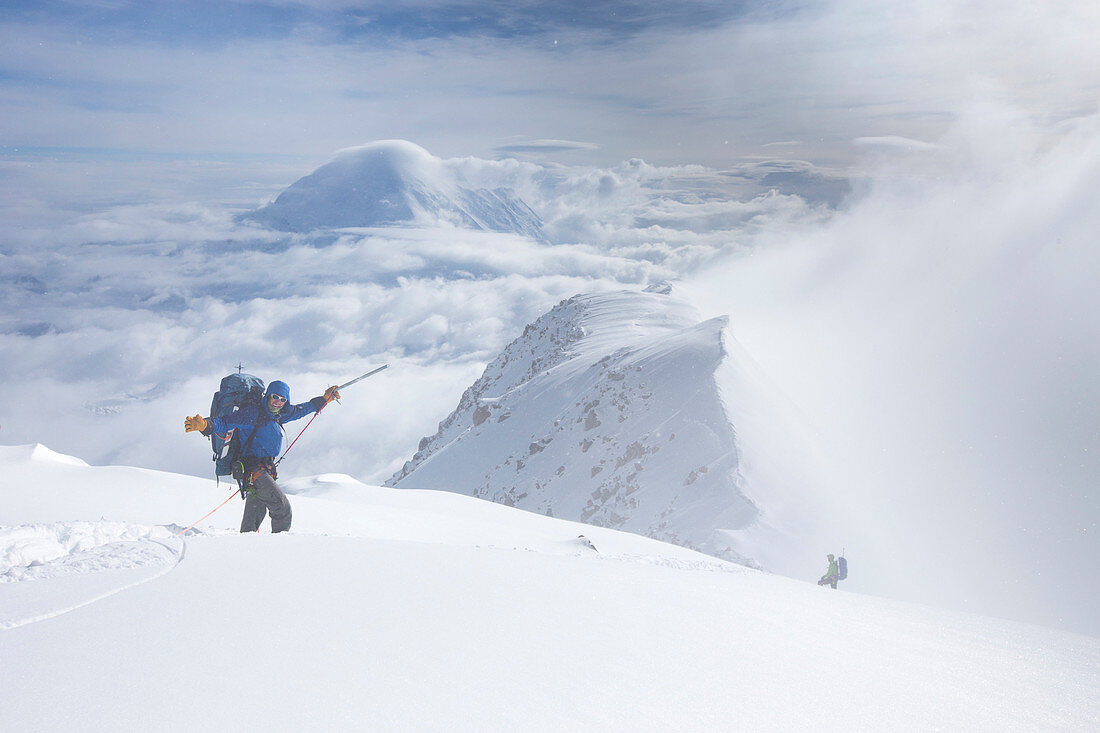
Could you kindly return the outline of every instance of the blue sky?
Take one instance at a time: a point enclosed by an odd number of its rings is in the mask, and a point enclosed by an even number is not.
[[[1028,3],[1013,2],[990,14],[979,2],[875,3],[858,0],[787,2],[344,2],[27,2],[7,3],[0,24],[0,147],[126,150],[196,154],[302,155],[317,165],[335,150],[377,139],[407,138],[444,157],[520,155],[607,166],[636,156],[657,164],[701,164],[720,167],[747,160],[798,159],[835,167],[847,166],[860,155],[856,139],[895,137],[934,142],[982,91],[1055,122],[1080,114],[1094,102],[1095,33],[1087,3],[1065,9],[1055,18]],[[1038,28],[1047,40],[1040,46],[1019,46],[1019,36]],[[1016,45],[1011,59],[1002,51],[1009,43]]]
[[[792,0],[753,2],[746,0],[697,0],[678,3],[623,1],[593,3],[574,0],[545,0],[505,2],[497,0],[350,2],[267,2],[250,0],[170,2],[79,2],[56,0],[49,2],[11,2],[6,5],[9,20],[31,23],[63,23],[81,27],[87,35],[118,41],[139,38],[180,45],[220,45],[242,38],[285,39],[307,26],[333,40],[375,43],[391,40],[481,36],[516,40],[543,37],[587,37],[588,42],[614,42],[656,28],[668,30],[712,27],[729,20],[747,17],[767,18],[790,13],[800,5]]]
[[[654,46],[682,35],[748,18],[774,18],[780,4],[694,2],[681,4],[544,2],[268,3],[257,2],[95,3],[16,3],[0,24],[0,31],[14,42],[0,65],[0,83],[10,120],[0,146],[238,152],[320,154],[375,138],[406,137],[427,143],[445,155],[534,149],[529,141],[556,139],[555,151],[607,149],[630,133],[614,120],[636,114],[662,121],[689,115],[660,100],[660,91],[638,82],[655,71],[637,66]],[[619,157],[658,155],[654,140],[623,143]],[[589,83],[602,69],[617,68],[610,79]],[[280,128],[258,139],[255,127]],[[627,87],[619,75],[640,77]]]

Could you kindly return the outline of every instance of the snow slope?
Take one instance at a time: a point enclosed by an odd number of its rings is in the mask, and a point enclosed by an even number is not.
[[[37,446],[0,447],[0,543],[0,728],[6,731],[77,730],[569,730],[977,730],[990,731],[1095,730],[1100,721],[1100,639],[890,602],[780,578],[634,535],[549,518],[450,493],[370,488],[340,474],[289,480],[296,526],[287,534],[235,534],[239,500],[181,538],[174,526],[193,521],[221,501],[230,487],[205,480],[121,467],[92,467]],[[114,563],[83,562],[94,555],[115,557]],[[35,542],[55,546],[51,552],[30,549]]]
[[[789,555],[807,555],[816,537],[797,516],[785,516],[772,507],[787,507],[786,514],[817,515],[813,497],[802,495],[795,501],[785,494],[792,488],[774,473],[748,487],[742,465],[742,415],[779,413],[770,406],[760,407],[764,386],[749,379],[753,364],[731,338],[726,317],[701,321],[697,311],[664,283],[641,292],[625,291],[578,295],[561,303],[534,322],[490,364],[432,436],[423,439],[416,454],[386,485],[442,488],[553,516],[634,532],[752,565],[790,572]],[[804,450],[791,434],[783,440],[786,463],[796,463]],[[800,529],[798,537],[785,530]]]
[[[442,223],[470,229],[514,233],[542,239],[542,222],[532,210],[510,190],[477,188],[465,182],[457,172],[416,144],[401,140],[386,140],[340,151],[333,160],[291,185],[271,203],[243,217],[281,231],[307,232],[315,229],[388,226],[399,224],[432,225]]]

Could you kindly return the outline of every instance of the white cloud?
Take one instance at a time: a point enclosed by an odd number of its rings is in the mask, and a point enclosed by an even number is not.
[[[1097,567],[1095,477],[1100,471],[1100,437],[1094,425],[1100,399],[1093,386],[1100,369],[1100,302],[1094,282],[1100,263],[1095,237],[1100,221],[1090,193],[1100,184],[1100,117],[1085,118],[1053,148],[1048,147],[1046,128],[1026,125],[1026,115],[981,104],[942,140],[942,146],[915,156],[876,157],[867,173],[873,183],[867,196],[830,221],[761,247],[700,279],[716,311],[733,313],[734,334],[809,415],[826,448],[821,490],[831,492],[850,521],[837,529],[839,542],[875,546],[874,556],[863,557],[864,570],[892,594],[950,604],[985,613],[1063,620],[1078,629],[1088,628],[1095,613]]]
[[[915,151],[936,150],[939,146],[933,143],[897,136],[882,136],[880,137],[859,137],[852,140],[857,146],[865,148],[884,148],[899,149],[909,151]]]
[[[539,154],[554,153],[585,150],[594,150],[599,148],[598,144],[566,140],[538,139],[536,140],[524,140],[507,143],[496,147],[497,152],[508,155]]]
[[[283,375],[303,397],[374,363],[392,362],[391,389],[406,398],[410,418],[384,422],[400,427],[367,446],[360,445],[361,431],[348,433],[321,455],[346,461],[326,468],[365,477],[392,471],[448,408],[442,395],[460,393],[474,372],[535,317],[561,299],[579,292],[643,282],[660,267],[579,245],[553,247],[517,237],[447,228],[351,231],[317,240],[235,225],[226,211],[192,204],[170,206],[160,204],[109,208],[41,232],[2,255],[5,271],[0,349],[19,358],[4,361],[0,383],[0,420],[4,442],[44,442],[100,462],[122,461],[195,473],[205,464],[175,447],[179,411],[204,412],[217,380],[240,362],[268,380]],[[436,385],[418,393],[417,380]]]

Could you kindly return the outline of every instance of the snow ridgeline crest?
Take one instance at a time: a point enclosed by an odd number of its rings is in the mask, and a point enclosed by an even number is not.
[[[464,391],[455,410],[440,423],[436,435],[422,438],[412,459],[405,464],[401,470],[386,482],[386,486],[395,486],[444,445],[444,439],[452,434],[457,426],[462,430],[466,421],[477,427],[495,414],[497,422],[503,422],[512,416],[511,411],[501,409],[502,402],[489,394],[503,393],[525,383],[573,356],[570,348],[586,335],[584,329],[576,323],[583,308],[578,296],[562,301],[552,310],[526,326],[521,336],[516,339],[488,365],[480,378]]]
[[[751,526],[759,511],[742,491],[736,435],[721,400],[713,372],[727,355],[724,345],[725,317],[700,322],[698,313],[663,283],[641,292],[582,294],[563,301],[532,323],[491,362],[434,435],[422,439],[415,455],[386,484],[393,487],[445,489],[552,516],[637,533],[750,565],[757,564],[742,551],[735,551],[727,533]]]

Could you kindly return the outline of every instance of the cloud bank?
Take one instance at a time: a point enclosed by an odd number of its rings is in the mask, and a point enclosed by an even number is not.
[[[716,171],[697,166],[657,167],[635,159],[607,169],[468,157],[443,159],[421,152],[435,179],[454,178],[478,187],[511,189],[535,207],[552,234],[553,244],[510,234],[472,231],[441,222],[421,227],[345,228],[296,233],[273,231],[238,217],[239,206],[224,202],[231,178],[211,160],[193,163],[221,184],[206,201],[173,201],[158,185],[187,163],[170,160],[162,171],[152,161],[115,163],[92,156],[97,170],[113,170],[119,181],[128,173],[135,190],[146,180],[156,195],[131,204],[97,205],[74,192],[72,209],[38,219],[33,227],[8,229],[0,238],[0,347],[20,358],[7,361],[0,385],[0,427],[5,442],[43,442],[96,463],[124,463],[202,474],[178,431],[179,411],[203,412],[218,378],[240,364],[267,379],[283,378],[302,399],[381,362],[391,362],[384,389],[364,384],[363,403],[325,421],[347,432],[318,430],[317,450],[304,451],[296,470],[339,471],[377,482],[392,473],[423,434],[428,434],[475,373],[529,322],[560,300],[578,293],[644,285],[703,267],[729,248],[751,247],[759,232],[791,222],[829,217],[829,207],[765,187],[764,176],[754,170]],[[0,201],[7,220],[34,219],[60,190],[81,188],[82,155],[48,166],[11,164],[7,173],[14,184]],[[383,436],[363,441],[381,419],[393,427]],[[99,190],[104,199],[123,198],[108,185]],[[250,186],[255,196],[271,184]]]
[[[1090,195],[1100,183],[1100,117],[1077,119],[1055,146],[1048,145],[1048,132],[1012,109],[982,104],[934,146],[905,146],[867,159],[868,195],[828,222],[732,259],[697,280],[716,311],[733,313],[735,335],[804,411],[825,447],[822,487],[842,500],[849,522],[838,526],[838,544],[846,532],[853,557],[860,542],[876,546],[876,554],[860,558],[879,586],[900,596],[942,602],[993,615],[1014,613],[1035,620],[1056,618],[1069,627],[1096,633],[1100,503],[1094,478],[1100,474],[1100,396],[1094,382],[1100,370],[1100,298],[1094,285],[1100,257],[1095,241],[1100,219]]]

